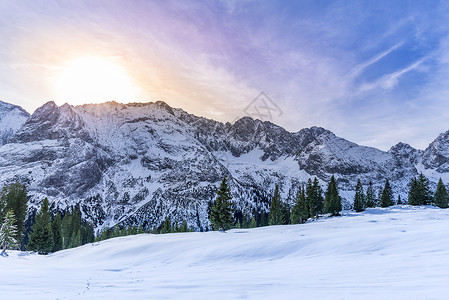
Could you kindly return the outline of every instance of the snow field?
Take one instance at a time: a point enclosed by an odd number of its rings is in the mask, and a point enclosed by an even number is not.
[[[237,229],[226,232],[182,233],[159,235],[146,234],[117,238],[55,253],[47,256],[31,255],[25,252],[11,251],[9,257],[0,257],[1,282],[0,299],[301,299],[447,299],[449,292],[449,211],[430,207],[395,206],[387,209],[370,209],[362,213],[347,212],[343,217],[325,218],[302,225],[276,226],[252,229]]]

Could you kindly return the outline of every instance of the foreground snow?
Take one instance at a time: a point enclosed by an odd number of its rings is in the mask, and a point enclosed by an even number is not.
[[[0,299],[7,299],[301,299],[447,299],[449,290],[449,211],[426,207],[396,207],[386,209],[372,209],[360,214],[350,213],[342,217],[325,219],[301,225],[277,226],[253,229],[232,230],[226,233],[215,232],[156,235],[143,234],[137,236],[117,238],[45,256],[32,255],[11,251],[9,257],[0,257]]]

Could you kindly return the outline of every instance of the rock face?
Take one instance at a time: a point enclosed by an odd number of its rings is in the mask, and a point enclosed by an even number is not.
[[[99,229],[119,223],[128,224],[141,224],[147,227],[159,226],[168,215],[176,222],[188,221],[190,227],[203,230],[209,227],[207,212],[209,202],[215,198],[215,191],[223,176],[228,176],[236,206],[245,214],[267,210],[269,197],[275,184],[279,184],[285,201],[292,203],[297,188],[315,175],[323,185],[335,174],[342,195],[347,206],[352,200],[355,183],[359,178],[366,187],[371,180],[377,188],[382,186],[387,177],[391,182],[395,192],[406,198],[407,185],[411,177],[422,171],[433,182],[449,173],[449,132],[440,135],[425,151],[417,150],[406,144],[399,143],[386,152],[373,148],[361,146],[336,136],[326,129],[314,127],[291,133],[272,123],[245,117],[232,124],[226,124],[192,115],[180,109],[175,109],[162,102],[121,104],[113,102],[93,105],[71,106],[66,104],[58,107],[54,102],[48,102],[29,116],[21,108],[0,102],[2,123],[10,110],[25,120],[19,126],[12,122],[8,128],[12,130],[0,148],[0,185],[18,180],[28,185],[31,207],[37,207],[44,197],[48,197],[54,210],[63,210],[79,203],[85,219],[91,221]]]
[[[0,101],[0,146],[7,143],[10,140],[17,130],[19,130],[26,121],[30,116],[28,112],[21,108],[21,107]]]

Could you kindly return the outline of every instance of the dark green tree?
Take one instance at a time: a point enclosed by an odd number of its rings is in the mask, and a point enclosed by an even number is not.
[[[257,226],[255,218],[253,217],[251,220],[249,227],[250,228],[256,228]]]
[[[53,237],[53,233],[51,223],[49,208],[49,203],[47,198],[45,198],[42,203],[41,207],[35,218],[35,222],[31,228],[31,232],[29,236],[29,242],[27,246],[28,250],[35,251],[41,254],[46,254],[50,253],[53,249],[54,245]]]
[[[324,204],[324,202],[322,194],[322,190],[320,186],[317,178],[315,177],[312,184],[312,182],[310,178],[308,181],[306,187],[306,195],[307,203],[309,210],[309,217],[315,217],[319,214],[323,212]]]
[[[368,208],[372,208],[376,206],[376,198],[374,189],[371,181],[370,180],[366,193],[366,207]]]
[[[3,219],[3,215],[2,211],[5,213],[10,210],[12,210],[14,214],[16,220],[15,225],[17,229],[17,239],[19,242],[21,249],[24,249],[23,236],[25,229],[25,221],[27,214],[27,193],[26,186],[18,182],[7,185],[4,185],[0,197],[0,209],[3,209],[0,212],[0,223]]]
[[[309,209],[308,207],[304,189],[300,188],[297,193],[295,201],[295,205],[293,207],[291,216],[291,220],[293,224],[299,224],[303,223],[308,219],[309,215]]]
[[[225,231],[233,227],[234,222],[233,214],[234,210],[231,200],[232,199],[229,186],[228,186],[226,177],[224,177],[219,188],[217,192],[217,197],[214,203],[211,208],[210,219],[212,226],[214,230]]]
[[[85,221],[82,221],[81,224],[80,232],[81,234],[81,245],[82,245],[93,242],[95,237],[93,226],[89,223]]]
[[[68,249],[70,244],[70,239],[72,235],[72,217],[71,213],[67,212],[66,212],[62,220],[62,233],[63,245],[63,249]]]
[[[363,189],[363,187],[359,179],[357,182],[355,194],[354,199],[354,209],[356,212],[360,212],[365,210],[365,195]]]
[[[178,231],[181,232],[186,232],[190,231],[188,229],[188,225],[187,220],[184,220],[181,224],[181,226],[180,226]]]
[[[342,209],[341,199],[339,195],[337,185],[334,176],[332,176],[327,188],[324,201],[324,207],[325,213],[329,213],[333,216],[337,216],[341,214],[340,213]]]
[[[52,251],[53,252],[59,251],[63,249],[62,230],[61,218],[59,213],[57,213],[53,219],[52,224],[52,228],[54,245]]]
[[[383,207],[388,207],[393,205],[393,194],[392,189],[389,183],[389,180],[387,179],[383,190],[382,193],[380,206]]]
[[[160,232],[161,234],[172,233],[174,232],[172,223],[170,217],[167,217],[161,225]]]
[[[410,183],[409,196],[409,201],[408,201],[410,205],[430,205],[433,201],[433,195],[430,189],[430,185],[428,180],[422,173],[416,178],[412,178]]]
[[[74,248],[80,246],[81,246],[81,229],[79,229],[75,232],[73,232],[73,233],[70,240],[69,248]]]
[[[434,202],[437,207],[444,208],[448,208],[449,204],[448,206],[449,196],[447,190],[441,178],[440,177],[434,196]]]
[[[144,231],[141,224],[140,223],[137,229],[137,234],[141,234],[145,232]]]
[[[276,184],[274,193],[271,202],[269,216],[269,225],[279,225],[288,224],[288,216],[286,215],[286,211],[285,206],[281,199],[278,184],[277,186]]]
[[[398,205],[402,205],[403,203],[401,197],[401,195],[398,195],[397,202]]]

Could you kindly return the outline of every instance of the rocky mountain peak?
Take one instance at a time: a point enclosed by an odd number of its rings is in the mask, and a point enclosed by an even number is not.
[[[15,133],[19,130],[29,117],[29,113],[19,106],[0,101],[0,146],[9,142]]]

